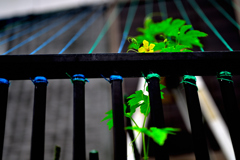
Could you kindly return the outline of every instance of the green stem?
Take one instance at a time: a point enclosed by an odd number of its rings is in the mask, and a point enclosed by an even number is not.
[[[143,133],[142,133],[143,147],[144,154],[144,158],[142,159],[147,160],[148,158],[146,150],[145,141],[145,136],[144,138],[145,134]]]
[[[134,124],[139,128],[139,127],[133,118],[129,116],[129,117]]]
[[[146,134],[142,133],[143,146],[144,156],[144,160],[147,160],[148,158],[148,154],[146,150],[145,141],[145,135]],[[144,128],[146,123],[147,116],[146,115],[147,114],[150,107],[149,103],[148,102],[148,106],[146,111],[143,124],[142,128]]]

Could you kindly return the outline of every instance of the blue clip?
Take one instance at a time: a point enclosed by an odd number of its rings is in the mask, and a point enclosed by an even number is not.
[[[75,81],[79,81],[88,82],[90,81],[86,78],[85,77],[83,74],[76,74],[74,75],[73,75],[72,79],[73,83]]]
[[[0,79],[0,84],[6,84],[10,85],[10,83],[7,79],[1,78]]]
[[[36,77],[35,78],[32,82],[35,84],[38,83],[47,83],[48,85],[48,81],[47,78],[46,78],[42,76],[38,76]]]
[[[110,82],[114,80],[119,80],[123,81],[123,80],[122,76],[118,75],[111,75],[110,78],[109,82],[110,80]]]

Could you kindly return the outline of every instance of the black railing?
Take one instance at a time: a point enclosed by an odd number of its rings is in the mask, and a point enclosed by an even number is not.
[[[72,77],[74,97],[74,114],[73,151],[73,160],[86,159],[85,126],[85,87],[85,77],[90,78],[98,78],[102,75],[109,77],[112,75],[121,75],[123,78],[128,77],[141,77],[142,73],[146,75],[150,73],[157,73],[162,76],[171,76],[198,75],[203,76],[208,75],[215,76],[222,71],[228,71],[235,75],[240,75],[240,56],[239,52],[195,52],[193,53],[156,53],[146,54],[127,53],[121,54],[96,54],[52,55],[12,55],[0,57],[1,78],[8,80],[25,80],[39,76],[43,76],[33,81],[35,85],[34,107],[32,135],[31,160],[43,160],[44,154],[45,118],[46,98],[47,81],[44,77],[48,79],[67,79],[69,74]],[[197,160],[205,160],[209,159],[208,151],[202,123],[202,115],[197,92],[196,82],[190,79],[185,79],[190,83],[184,83],[192,131],[195,155]],[[124,129],[123,101],[122,92],[122,81],[119,77],[111,80],[113,114],[114,128],[114,160],[123,160],[127,158],[126,145],[126,133]],[[238,134],[239,113],[231,77],[227,76],[219,79],[221,89],[227,114],[227,122],[232,140],[236,158],[238,160],[240,151]],[[162,109],[162,104],[159,87],[159,82],[157,78],[153,77],[149,79],[149,90],[151,109],[151,117],[153,121],[153,125],[160,128],[164,127],[164,117]],[[0,114],[1,119],[0,124],[0,150],[2,155],[4,135],[9,81],[5,81],[8,83],[0,82]],[[168,160],[167,147],[160,147],[155,145],[155,157],[157,160],[162,159]],[[98,159],[95,152],[89,155]],[[161,152],[158,150],[166,150]]]

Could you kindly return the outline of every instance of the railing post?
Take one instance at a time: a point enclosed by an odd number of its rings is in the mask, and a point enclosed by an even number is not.
[[[73,160],[86,160],[86,151],[85,132],[85,82],[87,81],[84,75],[80,74],[76,74],[72,77],[74,97],[73,115]]]
[[[113,124],[114,144],[114,160],[126,160],[127,158],[126,138],[126,133],[124,127],[125,127],[124,120],[123,98],[122,93],[122,77],[117,75],[111,75],[110,78],[112,94],[112,102],[113,120]]]
[[[32,131],[31,150],[31,155],[30,160],[43,160],[44,158],[44,151],[45,131],[45,122],[46,102],[46,94],[47,86],[48,82],[46,78],[41,76],[39,76],[35,78],[33,82],[35,85],[34,103],[33,110],[33,114]]]
[[[219,73],[218,78],[222,94],[223,101],[226,115],[226,121],[229,131],[233,146],[234,151],[235,153],[236,159],[240,159],[240,138],[239,140],[240,131],[238,127],[240,120],[240,112],[238,107],[235,93],[232,78],[231,73],[226,71],[224,71]]]
[[[9,81],[3,78],[0,78],[0,146],[1,144],[0,153],[0,160],[2,160],[2,156],[4,141],[5,126],[6,118],[7,102],[8,97],[8,93]]]
[[[162,128],[164,128],[165,127],[163,110],[161,97],[160,92],[160,87],[159,85],[160,77],[159,75],[155,73],[150,73],[152,74],[148,74],[146,78],[148,83],[149,97],[151,110],[150,111],[150,116],[153,127]],[[167,150],[166,143],[162,146],[161,146],[154,142],[152,147],[150,148],[154,149],[154,155],[156,160],[168,160],[169,158],[168,152]]]
[[[196,160],[208,160],[210,159],[208,149],[206,138],[204,132],[203,119],[200,104],[197,91],[198,91],[198,89],[196,85],[196,78],[193,76],[185,75],[182,82],[184,85],[186,96],[187,103],[189,115],[190,122],[191,126],[193,141],[194,149]]]
[[[99,155],[97,150],[91,150],[89,153],[89,160],[99,160]]]

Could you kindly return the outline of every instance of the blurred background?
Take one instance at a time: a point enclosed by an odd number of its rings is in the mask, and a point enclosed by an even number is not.
[[[141,0],[117,0],[29,0],[1,0],[0,5],[0,54],[4,55],[43,54],[74,54],[105,53],[114,54],[126,52],[129,42],[125,40],[129,36],[133,37],[139,35],[137,28],[143,26],[144,18],[151,13],[159,13],[153,19],[157,22],[171,17],[174,19],[178,18],[186,20],[187,24],[192,24],[195,29],[208,33],[208,37],[200,39],[204,50],[195,46],[194,51],[236,51],[240,49],[239,29],[240,7],[238,0]],[[3,160],[28,160],[30,156],[31,132],[34,86],[31,80],[13,80],[10,86],[9,91],[6,126],[3,156]],[[62,149],[61,160],[72,159],[72,120],[73,92],[72,85],[69,79],[63,80],[49,80],[47,95],[47,100],[45,146],[45,159],[53,159],[54,147],[58,144]],[[111,109],[111,101],[110,84],[103,79],[91,79],[86,85],[86,133],[87,153],[93,149],[99,150],[100,159],[113,160],[113,152],[112,131],[109,131],[106,122],[99,122],[105,117],[104,113]],[[171,160],[194,160],[190,127],[185,104],[184,91],[179,78],[165,77],[162,82],[167,85],[164,94],[163,106],[166,126],[170,127],[181,128],[180,132],[176,135],[169,137]],[[208,115],[204,113],[204,123],[211,156],[213,160],[220,160],[231,159],[224,149],[220,144],[225,142],[220,142],[214,127],[211,124],[212,120]],[[217,109],[216,114],[219,119],[224,121],[220,125],[224,125],[225,116],[221,94],[217,79],[213,76],[204,76],[203,81],[207,85],[203,87],[203,94],[210,93],[209,98],[214,100],[215,106],[209,106]],[[124,95],[128,96],[137,90],[139,82],[139,77],[124,78],[123,87]],[[233,76],[236,95],[240,97],[240,76]],[[96,66],[83,66],[87,67],[98,67]],[[128,153],[130,159],[132,153]],[[240,104],[240,98],[237,103]]]

